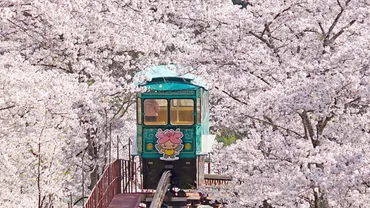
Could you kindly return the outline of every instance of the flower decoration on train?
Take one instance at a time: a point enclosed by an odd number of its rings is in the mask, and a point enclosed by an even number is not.
[[[183,137],[183,133],[181,132],[179,128],[175,130],[171,129],[167,129],[163,131],[162,129],[158,129],[157,133],[155,135],[158,140],[157,141],[157,145],[156,143],[155,147],[161,155],[163,156],[159,159],[169,161],[177,160],[180,159],[176,156],[180,154],[180,153],[184,146],[181,139]]]

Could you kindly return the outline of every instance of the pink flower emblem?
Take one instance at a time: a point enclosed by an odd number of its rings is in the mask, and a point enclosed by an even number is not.
[[[164,131],[158,131],[155,136],[158,138],[158,144],[162,144],[168,141],[170,141],[174,144],[178,144],[182,143],[182,142],[181,138],[183,137],[183,133],[178,129],[176,129],[176,131],[172,129],[167,129]]]

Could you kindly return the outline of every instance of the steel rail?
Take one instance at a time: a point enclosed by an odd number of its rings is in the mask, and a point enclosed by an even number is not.
[[[152,201],[150,205],[150,208],[161,208],[165,195],[167,191],[170,186],[170,182],[171,172],[168,170],[163,173],[159,182],[154,196]]]

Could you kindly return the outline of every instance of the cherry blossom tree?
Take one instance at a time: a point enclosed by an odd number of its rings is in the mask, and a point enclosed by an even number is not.
[[[77,115],[70,103],[82,96],[78,92],[82,92],[87,88],[77,82],[76,78],[67,74],[50,71],[42,71],[26,62],[17,54],[7,54],[1,57],[0,75],[1,85],[1,128],[0,132],[2,140],[1,147],[1,163],[0,167],[2,171],[0,178],[2,190],[1,199],[1,204],[6,207],[24,207],[31,206],[46,207],[67,205],[62,202],[66,199],[65,189],[72,189],[65,183],[73,179],[72,172],[74,164],[73,159],[67,159],[65,154],[71,143],[79,143],[78,137],[79,131],[76,127],[78,123]]]
[[[369,24],[369,13],[363,9],[369,8],[369,3],[358,1],[293,1],[275,2],[254,3],[247,13],[234,9],[223,19],[218,19],[219,25],[228,29],[229,36],[217,34],[225,39],[217,42],[211,38],[207,39],[213,48],[206,57],[211,57],[215,59],[204,59],[206,69],[214,84],[213,118],[219,128],[230,128],[243,134],[246,138],[236,144],[221,150],[223,154],[217,153],[214,159],[219,161],[219,166],[228,170],[224,173],[233,175],[235,179],[221,194],[232,206],[313,207],[366,207],[369,203],[369,121],[369,37],[364,26]],[[215,48],[222,51],[217,58],[212,55]],[[233,16],[234,22],[227,21]],[[217,33],[225,33],[224,29]]]
[[[250,1],[246,9],[241,9],[231,1],[215,0],[177,1],[136,1],[132,0],[110,1],[75,1],[63,0],[16,1],[7,0],[0,2],[0,67],[1,71],[0,132],[3,139],[0,170],[10,169],[2,178],[0,201],[10,206],[62,206],[69,191],[77,198],[87,194],[81,192],[93,187],[109,160],[110,137],[120,136],[121,141],[112,144],[123,147],[134,134],[135,116],[133,105],[134,92],[130,84],[134,73],[153,65],[172,63],[199,69],[190,72],[198,74],[209,84],[212,96],[211,107],[213,128],[237,132],[242,138],[237,144],[221,148],[213,155],[214,165],[234,177],[234,181],[216,192],[232,207],[300,207],[363,207],[369,205],[369,133],[369,72],[369,3],[364,0]],[[23,196],[24,201],[19,201],[18,194]]]
[[[104,32],[103,24],[93,19],[82,16],[95,5],[75,5],[77,11],[68,16],[72,9],[67,2],[40,1],[36,2],[16,2],[10,1],[2,3],[2,51],[1,70],[6,76],[2,76],[4,101],[1,106],[1,113],[4,123],[1,133],[6,135],[4,146],[11,145],[8,152],[3,155],[7,158],[15,154],[20,156],[11,160],[7,165],[12,165],[20,174],[8,173],[15,176],[1,187],[9,187],[0,200],[23,208],[27,204],[40,207],[65,206],[67,196],[71,191],[75,198],[88,193],[87,186],[92,189],[109,160],[111,155],[115,157],[114,146],[127,146],[127,141],[135,132],[129,131],[133,126],[133,111],[131,107],[133,94],[127,80],[131,79],[132,69],[122,70],[123,65],[135,65],[135,58],[125,60],[125,52],[138,59],[140,53],[113,50],[110,46],[115,47],[114,38]],[[25,134],[19,135],[20,139],[13,144],[14,136],[7,133],[13,128],[20,132],[23,128],[36,133],[31,139]],[[32,103],[27,105],[19,102],[25,102],[29,98],[16,95],[22,93],[27,94],[30,89],[41,93],[34,93]],[[14,122],[23,122],[25,116],[38,120],[37,125],[27,124],[14,126]],[[111,147],[109,138],[120,136],[120,140]],[[21,154],[14,148],[25,144],[24,153]],[[47,173],[43,164],[59,164],[48,168],[52,173]],[[100,34],[91,37],[87,34],[95,34],[95,28],[99,28]],[[16,111],[24,111],[21,118],[16,117]],[[55,123],[63,121],[67,123],[63,128]],[[33,165],[26,164],[27,160],[22,158],[33,159]],[[46,100],[42,99],[43,94],[52,96]],[[38,112],[28,111],[36,106]],[[56,111],[61,118],[48,111]],[[85,24],[81,17],[91,21]],[[24,200],[20,202],[18,195],[22,195]],[[127,113],[131,115],[122,122]],[[20,184],[9,183],[21,180]],[[81,194],[81,188],[87,190]],[[50,184],[51,180],[59,183]],[[120,154],[125,155],[127,149]],[[12,119],[6,119],[9,115]],[[8,167],[2,166],[2,170]]]

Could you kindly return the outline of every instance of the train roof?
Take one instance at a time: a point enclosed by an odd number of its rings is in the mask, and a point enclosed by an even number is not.
[[[134,85],[140,86],[144,86],[152,90],[158,90],[162,91],[167,90],[193,90],[201,88],[207,89],[205,83],[198,78],[194,75],[189,73],[181,74],[181,71],[184,71],[185,67],[180,66],[172,64],[167,65],[163,65],[155,66],[145,70],[139,72],[135,75],[135,79],[138,80]]]

